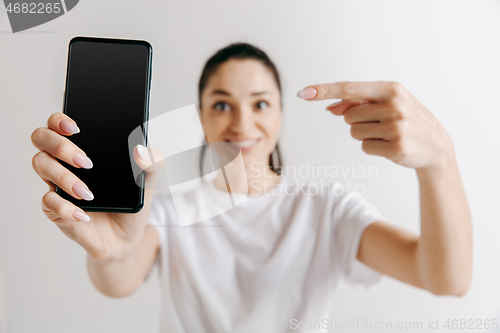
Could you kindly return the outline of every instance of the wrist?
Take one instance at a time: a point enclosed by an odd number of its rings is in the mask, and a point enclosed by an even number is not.
[[[444,128],[442,130],[435,140],[433,145],[435,149],[434,156],[427,164],[421,167],[415,169],[418,176],[442,176],[455,171],[457,168],[457,164],[454,144],[452,138]]]
[[[451,146],[449,150],[435,158],[432,163],[420,168],[415,168],[418,178],[441,177],[439,178],[449,175],[454,175],[458,169],[457,162],[453,146]]]
[[[140,241],[134,243],[124,244],[118,249],[109,250],[105,251],[95,251],[97,252],[87,251],[89,260],[101,264],[109,264],[120,263],[128,260],[133,257],[137,248],[140,243]],[[143,235],[140,239],[142,239]]]
[[[132,258],[133,251],[129,251],[131,252],[110,253],[106,254],[96,254],[88,252],[87,255],[89,261],[94,263],[98,265],[109,265],[121,263],[128,260],[131,256]]]

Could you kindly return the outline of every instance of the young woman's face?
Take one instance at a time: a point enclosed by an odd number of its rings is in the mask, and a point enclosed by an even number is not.
[[[272,73],[260,61],[247,59],[243,60],[232,59],[220,65],[214,74],[210,77],[201,97],[201,118],[207,142],[233,142],[240,147],[246,167],[251,166],[253,162],[258,162],[265,166],[268,165],[269,156],[276,146],[281,125],[281,115],[280,94]]]

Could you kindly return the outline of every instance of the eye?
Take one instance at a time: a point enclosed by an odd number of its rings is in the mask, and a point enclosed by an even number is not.
[[[213,108],[218,111],[229,111],[230,108],[228,104],[223,102],[216,102],[218,103],[214,104]]]
[[[265,109],[270,106],[269,105],[267,102],[263,101],[260,101],[256,103],[256,107],[259,109]]]

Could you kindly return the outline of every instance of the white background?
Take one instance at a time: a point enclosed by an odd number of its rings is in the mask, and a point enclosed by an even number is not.
[[[82,0],[71,12],[53,21],[21,33],[12,34],[4,9],[0,10],[0,32],[1,191],[0,255],[1,271],[0,311],[5,308],[7,316],[0,315],[0,331],[17,332],[157,332],[160,313],[159,282],[157,272],[132,296],[122,299],[110,299],[98,293],[91,284],[86,271],[84,250],[63,235],[42,213],[39,201],[48,188],[32,169],[31,158],[36,152],[30,141],[31,131],[45,124],[50,114],[61,111],[65,78],[68,41],[75,35],[147,39],[154,47],[151,116],[197,102],[197,83],[204,61],[219,48],[236,41],[250,42],[264,49],[275,62],[282,75],[284,94],[284,124],[280,139],[286,164],[299,167],[308,163],[331,166],[374,165],[378,167],[378,177],[353,180],[366,186],[365,196],[396,224],[419,232],[418,186],[414,170],[400,167],[385,159],[363,154],[359,142],[349,137],[349,127],[340,119],[323,110],[329,101],[307,102],[296,98],[296,92],[308,84],[349,80],[392,80],[400,82],[434,113],[454,139],[459,165],[472,210],[474,227],[474,277],[469,293],[463,298],[439,297],[387,278],[369,291],[357,291],[342,282],[333,296],[333,304],[329,318],[335,321],[365,319],[375,322],[423,322],[424,329],[430,320],[438,319],[441,329],[446,319],[500,319],[500,260],[499,177],[500,1],[290,1],[206,1],[110,1]]]

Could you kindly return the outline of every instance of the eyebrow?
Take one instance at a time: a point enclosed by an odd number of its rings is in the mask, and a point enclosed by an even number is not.
[[[230,96],[232,95],[228,92],[223,90],[215,90],[209,95],[214,95],[218,94],[223,95]],[[257,91],[259,92],[255,92],[251,93],[251,96],[255,96],[265,94],[272,94],[268,91]]]
[[[268,91],[261,91],[259,92],[255,92],[251,94],[253,96],[265,94],[272,94]]]

